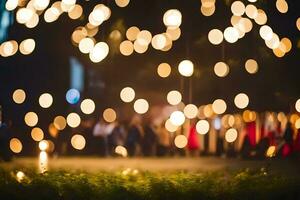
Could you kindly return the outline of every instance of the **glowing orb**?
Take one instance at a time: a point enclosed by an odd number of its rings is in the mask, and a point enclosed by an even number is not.
[[[204,135],[202,134],[207,134],[210,128],[210,126],[207,120],[201,120],[199,121],[198,121],[196,125],[196,129],[198,133]]]
[[[13,96],[13,101],[18,104],[22,104],[25,100],[26,99],[26,95],[25,91],[21,89],[18,89],[14,91]]]
[[[66,98],[67,102],[71,104],[75,104],[79,102],[78,101],[80,100],[80,94],[78,90],[74,89],[69,89],[66,94]]]

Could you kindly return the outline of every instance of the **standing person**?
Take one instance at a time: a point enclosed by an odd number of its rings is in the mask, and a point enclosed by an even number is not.
[[[95,126],[93,131],[93,135],[98,138],[96,144],[98,148],[99,146],[100,151],[100,155],[105,157],[106,156],[108,155],[108,135],[111,134],[112,131],[114,127],[114,123],[108,124],[101,118]]]
[[[154,156],[156,154],[157,140],[157,134],[153,126],[150,121],[150,123],[147,123],[144,127],[144,137],[142,139],[142,147],[143,155],[148,157],[149,156]]]
[[[290,122],[288,122],[286,128],[286,129],[283,136],[284,142],[285,142],[282,147],[282,156],[285,157],[289,157],[292,152],[293,137],[293,133],[292,126]]]
[[[158,156],[165,156],[169,154],[170,152],[171,140],[171,136],[167,129],[165,127],[165,121],[162,123],[161,123],[157,130],[158,136],[157,157]]]
[[[199,151],[200,145],[198,139],[196,128],[196,126],[194,122],[191,122],[189,129],[188,136],[188,142],[187,146],[189,151],[192,156],[196,156],[199,155]]]
[[[111,134],[109,134],[108,139],[108,145],[109,153],[110,155],[114,155],[115,149],[118,145],[124,146],[126,134],[126,131],[123,123],[115,121],[115,126]]]
[[[126,140],[126,146],[128,153],[129,156],[135,156],[137,153],[138,144],[140,144],[140,142],[144,133],[143,127],[141,125],[141,120],[139,116],[135,115],[132,119],[130,124]]]

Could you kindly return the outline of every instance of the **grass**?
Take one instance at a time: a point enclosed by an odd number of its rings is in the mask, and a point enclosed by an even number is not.
[[[224,200],[229,199],[241,199],[245,200],[262,199],[300,199],[300,178],[296,176],[283,176],[278,174],[274,174],[263,169],[255,171],[247,170],[231,172],[225,171],[207,173],[185,172],[152,173],[144,172],[139,172],[136,170],[126,170],[122,172],[109,172],[89,173],[83,172],[53,171],[42,174],[37,173],[32,169],[23,169],[25,176],[22,181],[18,181],[16,175],[16,171],[7,171],[2,169],[0,172],[0,200],[7,200],[82,200],[137,200],[141,199],[150,200],[177,200],[185,200],[220,199]]]

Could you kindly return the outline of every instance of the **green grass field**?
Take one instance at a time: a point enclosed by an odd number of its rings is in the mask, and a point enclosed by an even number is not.
[[[164,200],[174,200],[179,199],[183,200],[220,199],[252,199],[300,199],[300,179],[296,176],[285,176],[263,169],[252,171],[254,170],[229,171],[225,170],[213,172],[169,172],[165,173],[159,172],[143,172],[128,169],[123,171],[90,173],[77,171],[53,171],[40,174],[32,169],[23,169],[25,176],[18,180],[17,174],[18,170],[0,170],[0,200],[15,200],[19,199],[34,200],[106,200],[135,200],[139,199]]]

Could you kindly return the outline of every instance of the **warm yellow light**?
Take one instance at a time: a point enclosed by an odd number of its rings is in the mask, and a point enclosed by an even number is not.
[[[258,70],[258,65],[256,61],[257,60],[252,59],[248,59],[245,64],[245,68],[247,72],[251,74],[255,74]]]
[[[176,147],[181,149],[186,147],[186,146],[188,142],[186,136],[182,135],[177,135],[175,138],[174,143]]]
[[[139,34],[140,30],[138,27],[134,26],[130,27],[126,32],[126,36],[128,40],[133,41],[137,39],[137,35]]]
[[[22,104],[25,100],[26,99],[26,95],[25,91],[21,89],[18,89],[14,91],[13,96],[13,101],[18,104]]]
[[[243,2],[239,1],[236,1],[232,3],[231,8],[232,13],[236,16],[242,16],[245,12],[245,6]]]
[[[183,76],[188,77],[192,76],[194,71],[194,64],[189,60],[184,60],[180,62],[178,68],[179,73]]]
[[[49,124],[48,131],[51,136],[55,138],[58,136],[59,130],[55,127],[54,123],[50,123],[52,124]]]
[[[143,114],[147,112],[149,108],[149,103],[144,99],[137,99],[134,103],[134,108],[135,112],[137,112],[139,114]]]
[[[170,122],[176,126],[181,126],[185,121],[185,117],[183,112],[179,111],[174,111],[170,116]]]
[[[296,21],[296,26],[299,31],[300,31],[300,16]]]
[[[16,41],[12,40],[4,42],[1,45],[0,50],[0,54],[4,57],[12,56],[13,55],[17,52],[18,48],[18,43]]]
[[[82,16],[83,12],[83,8],[78,4],[75,5],[75,6],[71,8],[68,12],[68,15],[70,18],[76,20],[74,19],[78,19]]]
[[[195,118],[196,117],[198,113],[198,109],[196,105],[192,104],[187,104],[189,105],[186,105],[183,111],[186,117],[186,118],[191,119]]]
[[[79,115],[75,113],[70,113],[67,117],[67,123],[70,127],[75,128],[79,126],[81,122],[81,119]]]
[[[115,121],[117,117],[117,115],[114,109],[110,108],[108,108],[104,110],[103,114],[103,118],[106,122],[111,123]]]
[[[16,174],[16,178],[18,182],[22,182],[24,180],[25,176],[24,172],[20,171],[19,170]]]
[[[295,127],[296,129],[300,129],[300,118],[298,119],[297,119],[295,123]]]
[[[94,40],[91,38],[82,38],[84,39],[80,40],[79,45],[79,49],[82,53],[87,54],[91,52],[94,47],[95,43],[94,45]]]
[[[48,149],[49,145],[48,141],[47,140],[43,140],[39,142],[39,149],[42,151],[46,151]]]
[[[132,54],[134,50],[134,47],[132,42],[128,40],[124,41],[120,44],[120,51],[122,55],[128,56]]]
[[[138,43],[143,46],[149,45],[152,39],[152,35],[151,32],[150,32],[146,30],[144,30],[140,31],[137,35],[136,41],[137,39],[138,41]]]
[[[148,45],[142,44],[139,42],[142,40],[136,40],[134,43],[133,48],[134,46],[134,49],[136,52],[141,54],[146,52],[148,49]]]
[[[47,8],[50,2],[50,0],[33,0],[32,3],[33,1],[33,6],[36,10],[41,11]]]
[[[11,11],[13,11],[18,6],[19,0],[7,0],[5,6],[6,10]]]
[[[265,25],[261,27],[259,31],[260,35],[264,40],[268,40],[272,39],[273,33],[273,32],[272,28],[267,25]]]
[[[130,2],[130,0],[115,0],[116,5],[123,8],[124,7],[126,7]]]
[[[163,17],[163,21],[165,25],[166,26],[170,28],[178,28],[181,24],[182,20],[182,16],[180,11],[176,9],[171,9],[167,11],[166,11]]]
[[[123,146],[118,145],[115,149],[115,153],[122,156],[123,157],[127,157],[128,153],[127,154],[127,149]]]
[[[217,45],[221,43],[222,43],[223,39],[223,34],[220,30],[216,29],[214,29],[210,31],[208,35],[208,38],[211,43],[215,45]]]
[[[276,2],[276,6],[277,10],[281,13],[287,13],[288,11],[288,4],[286,0],[277,0]]]
[[[101,42],[97,43],[91,51],[89,55],[90,58],[92,62],[96,63],[100,62],[108,55],[109,51],[109,46],[104,42]]]
[[[232,128],[230,129],[228,129],[225,134],[225,139],[228,143],[232,143],[233,142],[237,139],[238,133],[236,129]]]
[[[243,109],[247,107],[249,103],[249,99],[247,95],[243,93],[239,93],[239,94],[235,96],[234,102],[236,106],[237,107],[241,109]]]
[[[170,28],[168,27],[166,32],[170,37],[173,41],[178,40],[180,38],[181,34],[181,29],[179,27],[174,29],[172,28]]]
[[[34,12],[33,11],[32,9],[26,8],[21,8],[17,11],[16,15],[16,19],[18,23],[23,24],[27,23],[32,17]]]
[[[167,40],[164,34],[158,34],[156,35],[155,35],[152,39],[151,43],[154,49],[161,50],[166,46]]]
[[[128,102],[132,102],[134,100],[135,96],[135,92],[133,88],[129,87],[126,87],[122,89],[120,93],[120,97],[122,101],[128,103]]]
[[[39,103],[42,108],[49,108],[52,104],[53,103],[53,99],[52,95],[48,93],[46,93],[42,94],[39,98]]]
[[[228,75],[229,71],[229,67],[226,63],[222,62],[219,62],[215,64],[214,69],[215,74],[219,77],[224,77]]]
[[[25,122],[28,126],[33,127],[38,123],[38,117],[36,113],[32,112],[29,112],[25,115],[24,120]]]
[[[277,34],[273,33],[272,36],[273,37],[269,40],[265,40],[265,43],[267,47],[274,50],[275,49],[279,47],[280,46],[280,42],[279,38]]]
[[[47,9],[44,14],[44,18],[45,22],[50,23],[56,21],[59,17],[61,13],[61,9],[60,11],[57,7],[51,7]]]
[[[20,153],[22,150],[23,146],[20,140],[16,138],[12,138],[10,141],[9,146],[10,146],[10,150],[14,153]]]
[[[213,108],[214,113],[218,114],[222,114],[226,111],[227,107],[226,103],[225,101],[221,99],[218,99],[214,101],[212,105],[212,110]]]
[[[271,146],[267,149],[266,153],[266,157],[274,157],[276,154],[276,146]]]
[[[171,72],[171,68],[169,64],[167,63],[162,63],[158,66],[157,71],[158,75],[163,78],[165,78],[169,76]]]
[[[208,133],[208,132],[210,128],[209,122],[206,120],[199,120],[196,125],[196,129],[199,134],[203,134],[203,135]]]
[[[255,17],[255,22],[260,25],[263,25],[267,23],[267,16],[265,12],[261,9],[258,9],[258,14],[256,18]]]
[[[248,4],[246,7],[245,12],[248,17],[252,19],[254,19],[258,16],[258,12],[256,6],[252,5],[253,4]]]
[[[55,118],[53,122],[54,125],[57,130],[61,130],[65,129],[65,128],[67,124],[66,119],[62,116],[59,116],[55,117]]]
[[[284,46],[285,47],[285,51],[286,53],[290,51],[292,48],[292,44],[289,38],[282,38],[281,42]]]
[[[169,104],[173,105],[177,105],[181,102],[182,98],[182,96],[180,92],[175,90],[171,91],[167,94],[167,100]]]
[[[71,140],[71,144],[74,149],[81,150],[85,148],[86,142],[85,138],[81,135],[77,134],[73,136],[72,136]]]
[[[32,53],[34,51],[35,47],[35,41],[32,39],[25,39],[27,40],[23,40],[20,44],[19,48],[21,53],[24,55],[28,55]]]
[[[44,136],[43,130],[37,127],[36,127],[34,128],[33,128],[31,132],[31,136],[33,140],[38,142],[42,140],[43,140]]]
[[[295,104],[295,109],[298,110],[296,111],[300,113],[300,99],[298,99]]]
[[[82,101],[80,106],[81,110],[84,114],[90,114],[94,112],[95,108],[95,104],[93,100],[89,99],[86,99]]]
[[[238,30],[234,27],[227,27],[224,32],[224,37],[227,42],[231,43],[235,43],[239,38],[239,34]]]
[[[207,7],[203,6],[203,3],[202,6],[201,5],[200,10],[203,15],[207,17],[212,16],[214,13],[216,8],[215,5],[211,6],[212,7]]]
[[[169,118],[167,121],[166,119],[165,126],[165,127],[168,131],[172,133],[177,131],[178,127],[179,126],[174,125],[170,120]]]

